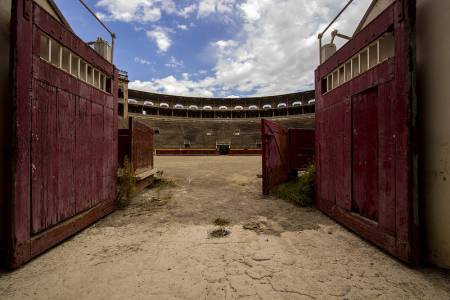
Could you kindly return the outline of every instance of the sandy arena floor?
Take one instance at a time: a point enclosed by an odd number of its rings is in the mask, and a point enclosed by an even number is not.
[[[261,180],[256,177],[260,170],[260,157],[156,157],[156,163],[170,183],[161,185],[136,197],[128,208],[116,212],[68,241],[39,257],[21,269],[10,273],[0,273],[0,299],[334,299],[450,299],[450,277],[449,272],[432,269],[411,269],[338,225],[314,209],[299,208],[278,199],[261,196]],[[217,228],[212,222],[219,217],[229,219],[232,223],[227,227],[231,232],[226,238],[210,238],[208,233]],[[242,227],[249,223],[254,226],[253,231]]]

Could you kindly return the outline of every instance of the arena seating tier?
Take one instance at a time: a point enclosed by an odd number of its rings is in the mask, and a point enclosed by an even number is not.
[[[217,143],[230,144],[231,148],[242,149],[248,148],[249,149],[259,148],[261,142],[260,119],[181,119],[136,115],[136,118],[154,129],[158,132],[155,136],[155,148],[159,149],[182,148],[216,148]],[[314,128],[314,114],[301,115],[279,118],[270,118],[290,128]]]

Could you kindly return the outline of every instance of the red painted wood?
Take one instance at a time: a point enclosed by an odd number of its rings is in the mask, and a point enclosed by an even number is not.
[[[11,61],[12,77],[15,81],[12,82],[12,92],[15,111],[13,129],[13,143],[12,147],[13,157],[12,196],[10,208],[11,215],[9,218],[10,222],[8,230],[7,253],[9,264],[19,264],[26,260],[30,253],[29,245],[30,227],[31,220],[30,215],[31,207],[29,198],[31,193],[30,183],[31,179],[30,173],[31,150],[29,145],[31,138],[31,120],[30,116],[31,110],[30,104],[31,76],[32,63],[31,58],[32,30],[31,18],[24,18],[24,5],[25,1],[12,1],[11,30],[12,59]]]
[[[154,137],[153,129],[144,124],[132,119],[133,124],[132,129],[132,162],[137,174],[143,171],[153,168],[153,135]]]
[[[14,120],[12,195],[8,219],[7,246],[6,264],[12,267],[17,267],[52,246],[111,211],[116,196],[117,156],[117,97],[118,77],[115,68],[61,24],[54,19],[32,1],[28,0],[13,1],[12,18],[12,54],[13,101],[15,109],[12,113]],[[111,95],[91,86],[52,66],[39,58],[39,38],[42,33],[50,35],[90,63],[103,71],[108,77],[113,78]]]
[[[356,213],[373,221],[378,221],[378,204],[379,200],[378,185],[378,147],[378,122],[378,88],[373,88],[352,97],[352,117],[353,151],[352,178],[353,182],[352,201],[352,212]]]
[[[338,221],[392,254],[407,262],[414,262],[418,260],[417,251],[416,229],[418,225],[413,216],[414,183],[412,179],[413,170],[412,155],[414,150],[412,136],[414,120],[411,114],[413,97],[409,93],[412,82],[408,79],[414,71],[413,66],[408,63],[411,58],[410,38],[412,34],[410,21],[414,17],[408,16],[407,9],[414,2],[394,1],[396,2],[358,34],[334,55],[316,70],[316,135],[317,207]],[[325,94],[321,90],[321,79],[327,74],[389,29],[393,29],[395,38],[395,57],[383,63]]]
[[[113,73],[113,66],[94,50],[83,42],[83,41],[67,28],[63,26],[60,22],[55,19],[39,6],[35,4],[34,7],[34,25],[42,31],[56,40],[65,47],[69,49],[97,68],[106,73],[111,74]],[[39,47],[34,49],[36,55],[38,55]]]
[[[290,169],[301,170],[306,169],[309,165],[314,164],[315,158],[315,129],[303,129],[289,128],[289,156]]]
[[[89,133],[92,131],[91,120],[91,104],[88,100],[81,98],[77,98],[76,125],[77,128],[76,133],[76,157],[75,159],[76,163],[75,188],[76,210],[78,212],[86,210],[92,206],[91,192],[92,190],[92,184],[90,176],[91,172],[91,135],[85,133]]]
[[[104,171],[103,166],[104,153],[103,140],[104,135],[103,132],[103,107],[97,104],[92,103],[91,110],[92,111],[91,120],[92,124],[91,149],[92,165],[91,172],[92,192],[91,190],[92,198],[92,205],[95,205],[102,201],[102,198],[104,194],[103,187],[103,175]]]
[[[263,186],[263,194],[265,195],[269,194],[270,190],[274,187],[289,180],[290,167],[289,166],[289,140],[288,129],[281,125],[272,121],[262,119],[261,123],[262,139],[262,164]]]

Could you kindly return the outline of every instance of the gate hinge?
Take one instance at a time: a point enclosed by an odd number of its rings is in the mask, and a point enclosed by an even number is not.
[[[23,14],[24,18],[29,21],[31,17],[32,11],[32,0],[24,0],[23,11],[24,9]]]

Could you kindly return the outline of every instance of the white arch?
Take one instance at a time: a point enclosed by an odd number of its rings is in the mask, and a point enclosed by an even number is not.
[[[250,110],[258,110],[258,106],[255,105],[251,105],[247,108]]]
[[[179,104],[175,104],[174,107],[176,109],[182,109],[185,107],[183,105]]]
[[[308,103],[309,104],[315,104],[315,99],[311,99],[313,100],[309,100]]]
[[[203,110],[212,110],[212,107],[208,105],[204,106],[203,105]]]
[[[243,106],[239,106],[239,104],[237,107],[236,105],[234,109],[237,110],[243,110]]]
[[[131,104],[138,104],[137,100],[133,99],[128,99],[128,103]]]
[[[191,110],[197,110],[198,108],[198,106],[196,105],[190,105],[189,108]]]
[[[293,108],[294,107],[303,105],[302,104],[302,102],[300,101],[296,101],[292,103]]]
[[[219,110],[227,110],[228,109],[227,106],[221,106],[220,105]]]
[[[272,105],[270,104],[265,104],[264,106],[263,104],[263,109],[272,109]]]
[[[144,101],[144,104],[142,105],[152,107],[154,106],[154,103],[150,101]]]
[[[285,103],[279,103],[277,106],[277,108],[286,108],[287,106],[287,104]]]
[[[160,103],[160,107],[163,108],[169,108],[169,104],[165,103]]]

